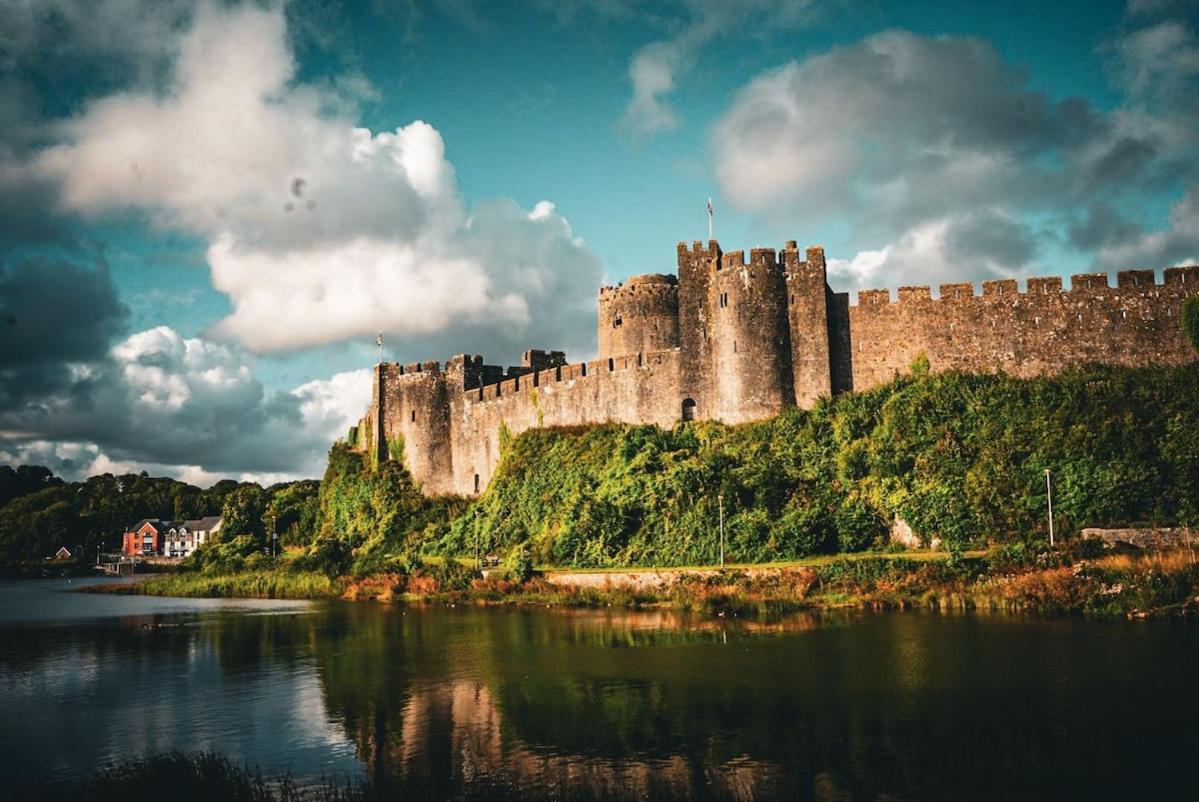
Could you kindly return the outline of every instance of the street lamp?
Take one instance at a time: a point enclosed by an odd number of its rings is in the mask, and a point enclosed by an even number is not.
[[[723,568],[725,564],[724,549],[724,526],[723,503],[723,493],[718,498],[719,520],[719,547],[720,567]]]
[[[1052,497],[1051,472],[1047,467],[1044,472],[1047,490],[1048,510],[1049,540],[1051,548],[1055,545]]]

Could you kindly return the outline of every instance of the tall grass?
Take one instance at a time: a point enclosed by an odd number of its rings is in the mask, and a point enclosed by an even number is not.
[[[153,577],[143,582],[117,586],[129,593],[162,596],[233,598],[304,599],[337,598],[345,591],[345,581],[339,578],[332,578],[322,573],[279,570],[261,572],[246,572],[215,574],[193,572]]]

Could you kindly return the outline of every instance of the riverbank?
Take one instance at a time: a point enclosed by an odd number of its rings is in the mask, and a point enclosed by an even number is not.
[[[133,584],[88,588],[94,592],[219,598],[330,599],[456,603],[618,607],[668,607],[719,615],[766,615],[806,609],[836,608],[982,610],[1118,617],[1190,616],[1199,609],[1199,568],[1193,551],[1181,549],[1161,552],[1110,554],[1088,559],[1075,559],[1066,551],[1026,558],[1007,549],[950,560],[944,555],[857,555],[798,564],[712,568],[541,572],[522,581],[500,570],[484,576],[463,566],[434,565],[411,572],[332,578],[316,572],[279,570],[225,574],[180,573]]]

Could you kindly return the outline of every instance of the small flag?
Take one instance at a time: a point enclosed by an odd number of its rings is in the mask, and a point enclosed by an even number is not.
[[[377,335],[376,342],[377,346],[381,347],[383,343],[383,335],[380,331]]]
[[[707,205],[707,214],[712,215],[714,210],[713,209],[712,199],[709,197]]]

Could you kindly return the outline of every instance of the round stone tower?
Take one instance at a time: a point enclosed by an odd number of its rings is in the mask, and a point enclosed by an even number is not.
[[[598,342],[600,358],[605,358],[672,349],[679,346],[679,317],[678,282],[674,276],[662,274],[647,274],[632,277],[622,285],[601,288],[599,298]]]
[[[773,249],[754,248],[747,265],[742,250],[723,254],[711,285],[711,345],[713,364],[714,416],[728,423],[755,420],[775,415],[786,406],[794,404],[794,389],[791,374],[791,354],[787,312],[785,275]]]

